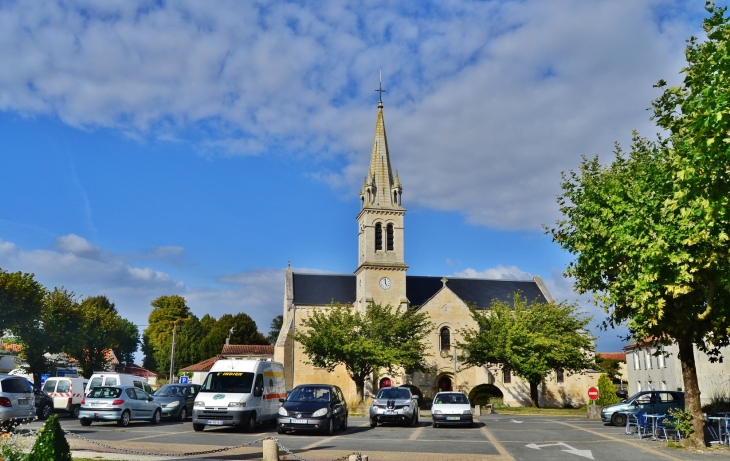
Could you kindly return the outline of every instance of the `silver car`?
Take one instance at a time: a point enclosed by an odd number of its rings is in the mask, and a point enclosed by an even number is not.
[[[31,384],[23,377],[0,374],[0,423],[5,423],[9,421],[21,421],[30,420],[35,417],[35,398]]]
[[[119,426],[127,426],[131,420],[146,420],[156,425],[161,419],[161,408],[160,403],[156,401],[148,394],[142,390],[133,386],[104,386],[95,388],[83,399],[79,412],[79,418],[81,425],[88,426],[94,421],[116,421]]]
[[[391,422],[395,422],[413,426],[418,425],[418,413],[417,396],[412,395],[411,391],[405,387],[389,387],[380,389],[379,393],[369,408],[370,426],[375,428],[378,423]]]

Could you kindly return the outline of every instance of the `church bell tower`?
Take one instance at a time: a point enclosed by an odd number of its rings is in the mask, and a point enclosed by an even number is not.
[[[408,268],[404,260],[404,217],[406,210],[402,207],[401,200],[402,189],[397,171],[394,178],[391,166],[383,115],[382,96],[379,101],[375,133],[368,173],[364,180],[360,194],[360,211],[357,217],[358,227],[358,267],[356,271],[357,295],[356,309],[363,311],[370,302],[397,307],[407,307],[408,303],[406,296],[406,272]]]

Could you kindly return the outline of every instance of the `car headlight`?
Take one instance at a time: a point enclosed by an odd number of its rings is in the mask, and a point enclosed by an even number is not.
[[[278,415],[283,416],[288,416],[288,413],[284,407],[283,406],[278,409]]]
[[[237,408],[241,408],[246,407],[246,403],[244,402],[232,402],[228,404],[229,409],[230,408],[232,407]]]
[[[438,414],[438,415],[442,414],[442,411],[440,410],[435,410],[434,409],[433,414]]]
[[[328,411],[328,408],[321,408],[313,413],[312,416],[313,417],[319,417],[327,415]]]
[[[466,415],[470,415],[472,414],[471,410],[464,410],[462,414]]]
[[[180,402],[178,401],[173,401],[175,402],[171,402],[166,405],[167,408],[174,408],[178,406],[179,406]]]
[[[205,407],[205,403],[202,401],[195,401],[194,403],[194,407]]]

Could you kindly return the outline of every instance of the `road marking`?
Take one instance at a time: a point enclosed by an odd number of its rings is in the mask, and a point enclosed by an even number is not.
[[[152,438],[168,435],[179,434],[178,432],[167,432],[165,433],[158,433],[154,435],[152,435],[141,437],[130,438],[122,440],[123,441],[134,441]]]
[[[509,422],[514,423],[520,424],[524,422],[522,421],[518,421],[513,419]]]
[[[685,461],[680,458],[677,458],[648,446],[644,443],[639,443],[616,437],[600,433],[595,431],[571,424],[558,421],[551,421],[553,422],[586,432],[595,435],[615,441],[630,445],[653,454],[675,461]]]
[[[339,436],[324,437],[320,440],[304,447],[303,446],[302,450],[309,450],[318,446],[326,442],[334,440],[339,438],[341,436],[337,435]]]
[[[417,428],[409,438],[410,441],[416,440],[424,430],[425,426],[421,426]]]
[[[559,443],[543,444],[539,445],[535,444],[527,444],[526,447],[539,450],[544,447],[557,446],[562,446],[568,448],[560,451],[569,453],[591,459],[594,459],[591,450],[580,450],[573,447],[567,444],[562,442],[557,442]]]
[[[494,446],[500,454],[505,460],[515,461],[515,458],[511,456],[511,455],[499,442],[491,433],[490,431],[486,429],[486,426],[482,426],[480,429]]]

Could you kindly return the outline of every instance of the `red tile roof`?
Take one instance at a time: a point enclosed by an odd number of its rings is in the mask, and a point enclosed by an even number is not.
[[[596,352],[595,355],[600,357],[604,359],[622,361],[622,362],[626,362],[626,353],[624,352]]]
[[[224,345],[222,350],[221,355],[226,356],[232,356],[234,355],[239,356],[256,355],[260,356],[267,355],[273,356],[274,352],[274,346],[268,345]]]
[[[20,344],[9,344],[6,343],[2,344],[2,349],[18,353],[22,351],[22,345]]]
[[[221,356],[216,356],[195,364],[191,365],[180,370],[180,371],[185,372],[205,372],[209,371],[213,365]]]

